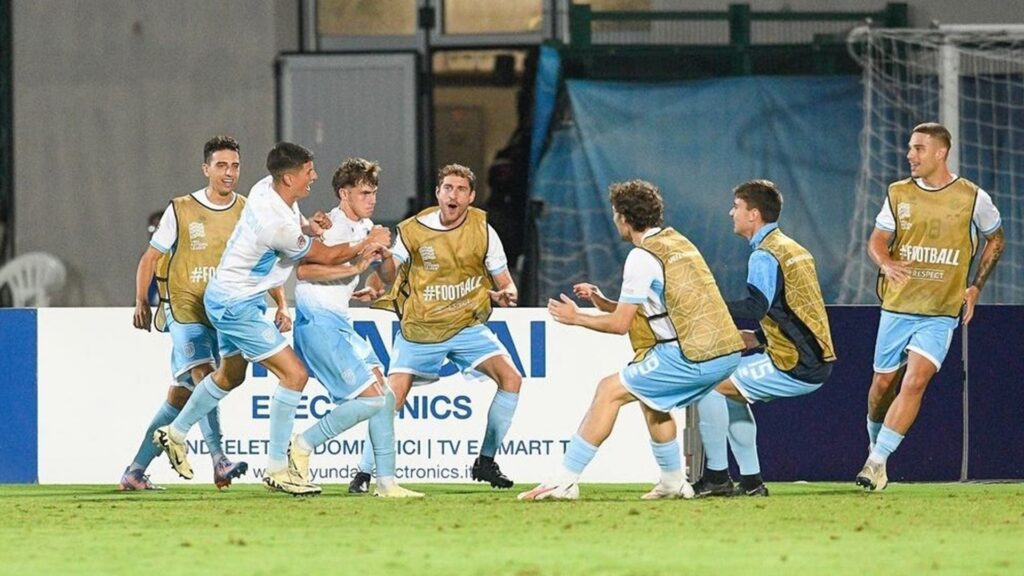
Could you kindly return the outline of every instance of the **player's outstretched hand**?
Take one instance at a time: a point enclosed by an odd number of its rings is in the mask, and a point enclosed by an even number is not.
[[[278,308],[275,317],[275,325],[281,333],[286,333],[290,331],[293,323],[291,318],[285,309]]]
[[[352,299],[362,302],[372,302],[378,299],[382,295],[382,291],[378,291],[371,287],[368,286],[361,289],[354,291],[352,295]]]
[[[518,296],[517,291],[511,286],[507,286],[506,288],[497,291],[489,290],[488,293],[492,301],[502,307],[517,307]]]
[[[133,317],[133,324],[136,329],[151,331],[152,312],[147,301],[137,301]]]
[[[559,300],[549,299],[548,304],[548,310],[554,320],[564,324],[574,324],[579,311],[578,307],[574,301],[562,292]]]
[[[573,289],[575,296],[596,305],[595,299],[605,299],[605,298],[599,287],[593,284],[584,282],[585,283],[579,283],[573,286]]]

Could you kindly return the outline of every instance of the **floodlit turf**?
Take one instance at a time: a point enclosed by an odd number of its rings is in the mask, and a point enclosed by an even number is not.
[[[649,486],[583,485],[581,502],[516,502],[515,492],[500,492],[469,485],[409,485],[429,493],[424,500],[387,500],[345,494],[344,486],[329,485],[321,497],[301,499],[268,493],[256,485],[236,486],[220,494],[211,485],[175,486],[164,492],[118,493],[109,486],[0,486],[0,574],[222,574],[226,575],[283,574],[458,574],[462,575],[663,574],[856,574],[860,576],[935,574],[1024,574],[1024,485],[897,484],[880,494],[867,494],[848,484],[774,484],[771,497],[644,502],[637,499]]]

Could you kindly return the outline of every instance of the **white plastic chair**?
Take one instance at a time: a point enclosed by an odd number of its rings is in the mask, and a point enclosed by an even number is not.
[[[10,261],[0,269],[0,289],[6,286],[10,289],[13,307],[44,307],[49,306],[51,298],[64,287],[66,279],[66,269],[63,263],[53,255],[42,252],[34,252],[21,255]]]

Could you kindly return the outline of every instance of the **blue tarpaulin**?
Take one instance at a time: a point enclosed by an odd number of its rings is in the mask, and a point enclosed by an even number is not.
[[[666,202],[666,223],[690,238],[703,253],[727,298],[744,294],[748,245],[733,233],[729,213],[733,187],[748,179],[767,178],[779,185],[785,197],[780,226],[815,255],[826,301],[834,301],[838,293],[854,201],[860,158],[858,142],[862,121],[861,102],[863,91],[856,76],[824,77],[745,77],[661,84],[567,81],[571,110],[553,132],[531,184],[531,197],[544,201],[544,212],[538,223],[540,246],[539,286],[541,299],[571,290],[572,283],[586,280],[602,286],[610,297],[617,297],[622,265],[631,245],[619,239],[612,222],[607,190],[610,183],[638,178],[648,180],[660,187]]]

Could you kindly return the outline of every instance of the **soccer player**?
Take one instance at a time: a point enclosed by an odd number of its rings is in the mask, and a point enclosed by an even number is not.
[[[135,328],[150,331],[152,322],[149,286],[157,284],[157,330],[171,333],[173,345],[171,366],[175,381],[168,389],[167,398],[154,416],[132,462],[121,477],[120,490],[157,490],[144,472],[160,450],[151,441],[154,430],[171,422],[184,406],[196,384],[213,371],[217,357],[216,334],[205,313],[203,294],[245,203],[245,198],[235,193],[240,169],[240,152],[238,143],[232,137],[216,136],[204,144],[202,171],[208,180],[207,186],[190,194],[174,198],[162,213],[157,213],[149,246],[139,261],[136,278],[136,306],[133,321]],[[232,463],[223,453],[218,410],[214,409],[200,419],[200,426],[213,460],[215,486],[223,489],[248,469],[245,462]],[[282,307],[284,300],[283,291],[274,297]]]
[[[584,313],[566,294],[548,301],[548,310],[556,321],[611,334],[629,334],[635,353],[634,360],[621,371],[601,379],[589,410],[567,447],[561,471],[552,480],[518,495],[519,500],[563,499],[572,501],[579,497],[578,479],[605,439],[609,436],[621,407],[639,399],[651,437],[651,447],[661,470],[661,479],[643,499],[692,498],[692,489],[684,478],[674,422],[669,410],[694,403],[735,370],[744,345],[711,273],[698,249],[685,237],[671,228],[663,228],[663,202],[659,189],[647,181],[637,180],[610,185],[610,196],[614,223],[622,239],[635,245],[626,258],[619,302],[610,301],[591,283],[574,286],[575,295],[591,301],[600,310],[597,314]]]
[[[756,425],[749,403],[804,395],[818,390],[830,375],[836,357],[813,257],[805,248],[782,232],[777,223],[783,204],[782,195],[774,183],[766,180],[751,180],[734,188],[731,215],[735,233],[747,240],[752,250],[748,263],[747,298],[726,303],[733,318],[760,321],[760,330],[742,332],[747,349],[765,347],[764,351],[743,357],[736,371],[698,402],[699,424],[707,464],[703,477],[693,486],[696,497],[728,495],[769,496],[761,477],[756,442]],[[740,487],[734,487],[728,472],[727,441],[738,462],[741,474]]]
[[[388,425],[394,411],[394,396],[384,382],[381,363],[367,342],[355,332],[349,312],[349,299],[376,300],[381,283],[375,272],[370,275],[366,288],[357,291],[359,276],[373,261],[375,255],[339,265],[328,265],[302,262],[297,267],[295,344],[297,353],[329,393],[337,407],[302,433],[293,436],[289,451],[292,464],[308,481],[310,455],[318,447],[360,422],[370,418],[370,434],[374,437],[373,448],[377,460],[394,459],[395,444]],[[377,199],[380,171],[378,163],[352,157],[343,162],[332,177],[332,185],[340,204],[328,214],[333,224],[322,239],[327,246],[359,242],[368,236],[373,228],[372,216]],[[390,497],[417,495],[393,482],[386,486],[378,486],[378,495]],[[379,255],[390,257],[390,251]]]
[[[387,283],[398,266],[397,277],[388,293],[373,306],[394,311],[400,316],[400,331],[395,337],[388,381],[395,396],[395,406],[402,406],[415,378],[436,380],[446,357],[465,369],[475,369],[497,382],[497,390],[488,411],[486,428],[480,452],[472,467],[471,477],[497,488],[510,488],[514,482],[503,474],[494,458],[512,420],[518,401],[522,379],[503,346],[485,323],[491,314],[492,303],[507,307],[516,305],[518,296],[499,237],[487,221],[486,212],[469,206],[475,199],[476,176],[468,167],[450,163],[439,170],[435,192],[438,204],[400,223],[391,255],[380,267],[382,278]],[[394,451],[388,451],[386,458],[377,459],[378,494],[394,482]],[[386,437],[393,438],[394,414],[393,410],[388,412]],[[367,475],[354,478],[352,485],[369,480]],[[362,485],[351,491],[366,491],[367,487]],[[375,456],[377,439],[371,435]]]
[[[284,284],[298,260],[324,264],[341,263],[352,259],[369,247],[388,244],[391,233],[377,226],[362,242],[329,247],[310,237],[319,237],[332,224],[325,214],[319,212],[307,221],[298,209],[297,201],[309,195],[311,185],[317,178],[312,153],[301,146],[284,142],[273,147],[267,158],[268,176],[255,184],[204,297],[207,314],[218,332],[222,360],[218,368],[200,383],[186,405],[170,425],[156,429],[153,440],[166,450],[172,466],[183,478],[190,479],[193,474],[187,459],[186,435],[191,426],[216,406],[230,391],[243,383],[249,362],[259,362],[277,377],[280,383],[271,400],[268,463],[263,481],[269,489],[296,495],[316,495],[322,490],[288,466],[287,451],[296,410],[308,377],[306,369],[274,324],[264,318],[265,304],[262,292]]]
[[[970,322],[981,291],[1004,250],[1004,239],[1000,215],[988,194],[973,183],[950,172],[946,162],[952,142],[950,132],[939,123],[923,123],[912,129],[907,156],[912,177],[891,183],[868,243],[868,254],[880,269],[878,289],[882,309],[874,355],[874,374],[868,397],[867,425],[870,454],[855,482],[871,491],[884,489],[888,482],[886,464],[917,417],[924,392],[945,358],[959,315],[965,326]],[[969,270],[975,254],[978,231],[987,239],[973,283],[968,284]]]

